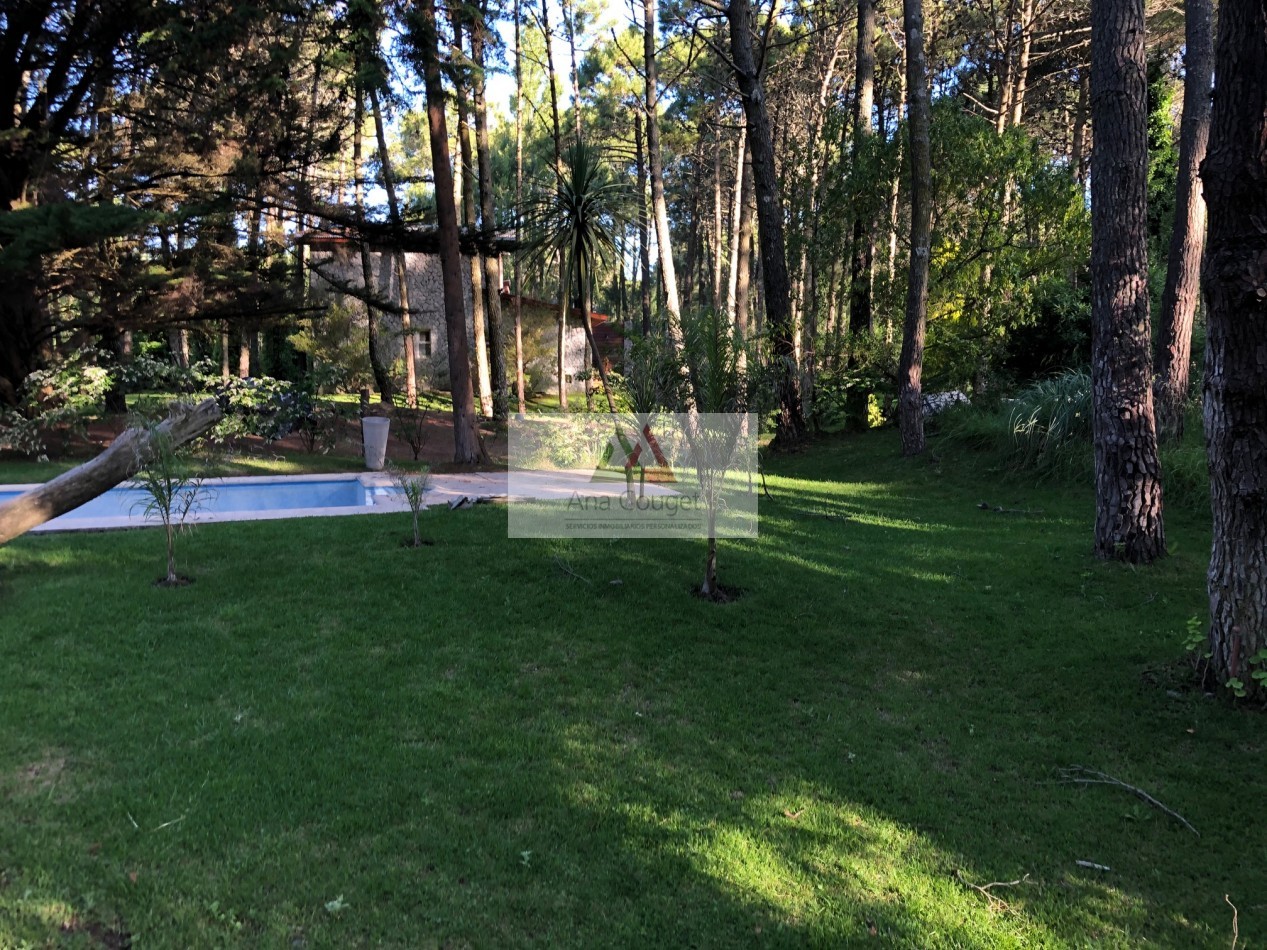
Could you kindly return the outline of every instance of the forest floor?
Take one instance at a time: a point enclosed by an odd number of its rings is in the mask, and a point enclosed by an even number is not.
[[[759,539],[720,543],[720,580],[744,593],[724,606],[692,596],[705,562],[702,541],[508,541],[506,509],[493,505],[424,516],[429,548],[402,548],[409,515],[205,525],[178,540],[178,568],[195,582],[181,589],[154,588],[164,551],[159,530],[20,538],[0,551],[0,946],[500,946],[1229,946],[1267,943],[1267,829],[1262,711],[1232,706],[1196,690],[1183,659],[1188,618],[1204,623],[1208,511],[1168,511],[1171,557],[1147,569],[1094,560],[1090,488],[1028,482],[992,473],[979,458],[938,447],[920,461],[899,459],[896,432],[879,431],[770,460]],[[1199,831],[1116,785],[1069,783],[1072,766],[1098,770],[1148,793]]]

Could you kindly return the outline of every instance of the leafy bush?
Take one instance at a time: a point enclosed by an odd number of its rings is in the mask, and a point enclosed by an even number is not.
[[[22,403],[18,409],[0,410],[0,449],[36,455],[46,451],[45,436],[50,431],[82,431],[85,423],[99,408],[106,394],[114,384],[114,376],[102,363],[109,359],[108,355],[91,347],[83,347],[72,352],[54,366],[30,374],[24,384]]]
[[[202,360],[185,369],[174,362],[143,351],[118,368],[117,373],[120,380],[130,391],[156,391],[190,393],[198,392],[209,388],[220,382],[219,369],[209,360]]]
[[[829,434],[843,431],[853,423],[854,405],[860,405],[862,395],[866,395],[867,428],[881,426],[891,417],[896,405],[899,344],[896,339],[886,340],[882,332],[854,334],[847,341],[849,352],[836,354],[835,365],[832,369],[820,372],[816,379],[813,410],[815,423],[819,430]]]
[[[337,384],[354,391],[362,386],[373,384],[373,377],[368,354],[368,331],[365,321],[363,305],[346,305],[332,301],[320,315],[301,320],[299,329],[288,338],[288,342],[299,352],[310,356],[329,373],[338,368]]]
[[[224,416],[212,436],[220,441],[246,435],[256,435],[271,443],[298,431],[305,450],[327,452],[334,445],[340,416],[335,408],[319,399],[314,391],[313,380],[299,385],[267,377],[224,380],[214,391]]]

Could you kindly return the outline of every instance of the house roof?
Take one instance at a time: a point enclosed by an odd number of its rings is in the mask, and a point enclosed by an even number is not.
[[[523,307],[531,311],[545,312],[553,315],[558,313],[559,305],[558,301],[550,301],[525,295],[518,295]],[[513,306],[516,297],[510,290],[508,284],[504,283],[499,292],[504,306]],[[591,311],[590,316],[591,324],[595,326],[605,323],[609,320],[607,315]],[[568,315],[579,321],[582,317],[582,309],[578,307],[572,307]]]
[[[610,359],[619,358],[623,355],[624,338],[618,322],[612,319],[608,315],[591,311],[589,315],[594,336],[600,352]],[[556,316],[560,307],[557,302],[521,295],[519,299],[525,309]],[[499,292],[504,308],[513,306],[516,296],[511,293],[508,285],[504,284]],[[578,307],[572,307],[568,316],[579,322],[582,318],[583,310]]]

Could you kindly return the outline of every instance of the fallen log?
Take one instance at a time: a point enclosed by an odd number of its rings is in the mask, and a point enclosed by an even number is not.
[[[154,429],[129,428],[112,442],[109,448],[93,459],[5,503],[0,505],[0,544],[6,543],[37,526],[76,508],[116,486],[139,471],[149,461],[155,436],[168,439],[172,448],[181,446],[209,430],[221,417],[221,409],[213,397],[196,405],[176,404],[171,408],[169,416]]]

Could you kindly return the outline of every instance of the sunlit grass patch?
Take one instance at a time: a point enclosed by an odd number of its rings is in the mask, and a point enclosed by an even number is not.
[[[720,580],[746,590],[736,603],[713,605],[692,596],[702,542],[508,541],[504,508],[438,513],[427,525],[435,547],[401,549],[409,515],[202,526],[187,537],[182,562],[196,583],[176,591],[150,587],[163,541],[156,531],[28,537],[0,550],[0,941],[1,946],[62,941],[64,924],[123,931],[150,945],[309,946],[849,946],[966,947],[1231,943],[1226,893],[1239,905],[1242,941],[1264,928],[1267,864],[1247,859],[1245,842],[1261,838],[1261,721],[1191,693],[1152,684],[1150,671],[1179,659],[1187,617],[1204,610],[1205,513],[1174,510],[1167,528],[1179,553],[1147,571],[1091,559],[1088,494],[1001,480],[951,461],[901,460],[888,432],[770,460],[760,537],[720,544]],[[1061,785],[1058,769],[1076,762],[1148,789],[1199,827],[1201,838],[1118,789]],[[1005,910],[965,883],[1009,882],[1029,875],[1024,884],[992,889]]]

